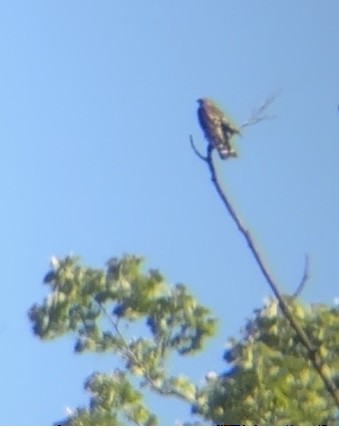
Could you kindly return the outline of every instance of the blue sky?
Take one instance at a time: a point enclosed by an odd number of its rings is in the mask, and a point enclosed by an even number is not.
[[[65,408],[88,404],[81,384],[92,371],[113,369],[110,358],[101,356],[74,356],[70,339],[44,343],[33,337],[26,312],[32,304],[41,301],[48,291],[42,282],[51,255],[79,254],[87,265],[102,267],[110,256],[132,253],[145,256],[148,267],[160,268],[170,283],[182,282],[188,285],[201,303],[211,308],[220,320],[218,336],[208,344],[208,350],[190,362],[191,374],[199,381],[208,370],[223,371],[222,347],[228,336],[235,335],[269,291],[244,242],[216,196],[204,165],[196,158],[189,147],[188,135],[192,133],[198,146],[205,145],[196,117],[196,98],[211,96],[240,124],[268,96],[279,92],[279,97],[269,111],[277,117],[247,129],[239,143],[240,158],[227,162],[217,161],[219,173],[231,199],[248,226],[280,286],[287,294],[295,289],[302,275],[304,254],[309,252],[311,277],[302,298],[306,301],[332,303],[338,292],[339,199],[338,195],[339,117],[338,1],[263,1],[190,0],[96,1],[79,0],[21,1],[12,0],[0,2],[0,34],[1,75],[0,86],[0,164],[2,283],[3,305],[0,319],[3,371],[0,393],[2,408],[0,424],[48,425],[64,417]],[[187,418],[186,409],[171,401],[171,414],[165,400],[158,407],[164,425]]]

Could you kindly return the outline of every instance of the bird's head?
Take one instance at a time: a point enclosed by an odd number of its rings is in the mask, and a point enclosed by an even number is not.
[[[196,100],[199,105],[200,106],[201,106],[209,102],[209,99],[207,98],[200,98]]]

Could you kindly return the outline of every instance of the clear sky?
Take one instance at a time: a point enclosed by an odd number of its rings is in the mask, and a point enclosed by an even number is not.
[[[0,161],[2,296],[0,331],[3,370],[0,386],[1,413],[0,424],[48,425],[64,417],[66,408],[88,404],[82,387],[84,379],[94,371],[113,369],[111,357],[73,355],[70,339],[43,343],[33,336],[26,312],[33,303],[42,301],[48,290],[42,283],[50,255],[80,254],[86,264],[101,268],[109,257],[131,252],[146,257],[147,267],[159,268],[171,283],[182,282],[188,285],[200,302],[211,308],[220,321],[219,333],[203,354],[189,361],[190,374],[198,381],[210,370],[223,371],[223,345],[228,336],[235,335],[270,291],[245,244],[212,188],[205,166],[193,154],[187,139],[191,132],[200,148],[205,145],[196,117],[196,98],[211,96],[240,124],[269,95],[280,93],[270,112],[277,117],[247,129],[239,143],[240,158],[216,164],[231,200],[256,239],[271,270],[284,292],[293,292],[301,279],[305,252],[311,256],[311,277],[303,294],[304,302],[324,302],[331,305],[339,290],[339,267],[338,263],[339,219],[338,170],[339,152],[339,25],[339,3],[334,0],[265,1],[223,0],[71,0],[5,0],[0,3]],[[185,409],[172,400],[170,414],[164,400],[159,407],[163,425],[186,419]]]

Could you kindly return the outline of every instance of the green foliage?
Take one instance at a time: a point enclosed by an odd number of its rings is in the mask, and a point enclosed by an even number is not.
[[[207,338],[215,334],[216,324],[209,311],[198,303],[183,285],[169,286],[157,270],[151,270],[145,274],[142,270],[142,259],[134,256],[109,259],[106,270],[97,270],[80,265],[78,258],[68,257],[57,262],[44,279],[50,288],[50,293],[41,305],[33,305],[29,313],[35,335],[47,340],[71,333],[75,338],[75,353],[94,352],[112,353],[121,359],[121,367],[110,374],[93,373],[86,382],[85,387],[91,397],[88,408],[78,408],[60,424],[67,425],[156,425],[158,419],[144,404],[143,392],[146,387],[161,395],[170,395],[185,401],[196,416],[205,421],[220,425],[327,425],[336,423],[336,409],[332,398],[328,393],[286,318],[282,315],[275,300],[271,300],[264,308],[255,311],[254,318],[248,321],[240,339],[230,339],[224,356],[228,368],[225,373],[208,375],[204,384],[197,385],[184,376],[169,374],[167,361],[173,353],[183,356],[192,354],[202,349]],[[339,380],[339,309],[325,306],[304,307],[286,296],[287,302],[297,321],[307,333],[325,361],[327,374],[335,380]]]
[[[59,261],[45,277],[45,282],[50,286],[51,292],[41,305],[33,305],[29,312],[35,334],[41,338],[46,340],[70,333],[75,334],[75,352],[111,352],[122,359],[123,368],[113,376],[95,375],[85,385],[92,397],[91,404],[88,410],[78,409],[72,417],[67,420],[68,424],[94,424],[94,422],[110,425],[133,421],[139,424],[154,424],[155,418],[142,404],[142,395],[128,382],[128,375],[136,377],[140,380],[140,388],[148,387],[163,395],[172,395],[192,403],[195,397],[195,386],[184,377],[168,374],[166,363],[173,351],[180,355],[189,355],[201,350],[206,339],[215,333],[216,323],[206,308],[198,304],[196,300],[181,283],[171,288],[156,269],[144,274],[141,269],[142,259],[134,256],[126,256],[120,259],[113,258],[108,261],[106,270],[97,270],[81,266],[77,258],[69,257]],[[133,330],[133,325],[138,332],[143,327],[142,335],[130,338],[129,332]]]
[[[150,413],[143,404],[143,398],[139,391],[134,388],[128,379],[127,374],[120,371],[117,371],[110,375],[96,373],[89,377],[85,384],[85,388],[89,393],[91,397],[89,410],[79,408],[72,413],[70,417],[63,421],[58,423],[62,425],[115,425],[124,425],[128,424],[147,425],[156,425],[157,421],[156,417]]]
[[[248,322],[243,334],[243,338],[237,341],[232,338],[224,356],[230,367],[229,371],[215,379],[209,381],[197,394],[197,403],[192,410],[219,425],[324,425],[335,424],[336,408],[332,398],[325,389],[322,381],[314,369],[305,350],[299,343],[286,318],[282,316],[275,301],[271,301],[266,307],[257,311],[254,319]],[[339,357],[338,353],[339,339],[339,308],[330,309],[324,306],[319,308],[310,307],[306,308],[289,299],[289,305],[301,326],[308,330],[311,339],[319,348],[328,365],[329,374],[335,379],[339,374]]]

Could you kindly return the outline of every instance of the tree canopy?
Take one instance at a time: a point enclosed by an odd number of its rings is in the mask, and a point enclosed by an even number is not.
[[[75,339],[74,351],[79,354],[84,352],[111,353],[120,358],[122,364],[110,373],[92,373],[84,384],[90,398],[88,407],[80,407],[59,424],[80,425],[116,425],[131,424],[154,425],[158,423],[157,417],[144,403],[144,390],[149,389],[162,395],[174,396],[186,402],[199,422],[209,422],[222,425],[236,424],[249,425],[322,425],[335,424],[336,406],[318,374],[314,369],[304,348],[280,309],[276,299],[270,299],[263,308],[257,310],[244,328],[240,339],[230,338],[225,353],[225,373],[208,373],[204,386],[197,385],[182,374],[171,374],[168,368],[169,357],[174,353],[183,356],[199,352],[216,330],[216,320],[208,309],[198,303],[183,283],[170,287],[158,270],[143,271],[141,258],[127,254],[121,258],[112,258],[104,269],[94,269],[81,265],[77,257],[67,257],[58,261],[57,266],[47,273],[45,280],[50,288],[50,293],[41,305],[33,305],[29,313],[35,335],[46,340],[72,333]],[[327,364],[326,371],[339,382],[339,307],[303,306],[291,298],[287,298],[294,315],[318,347]],[[142,334],[135,338],[133,329],[136,325],[143,328]]]

